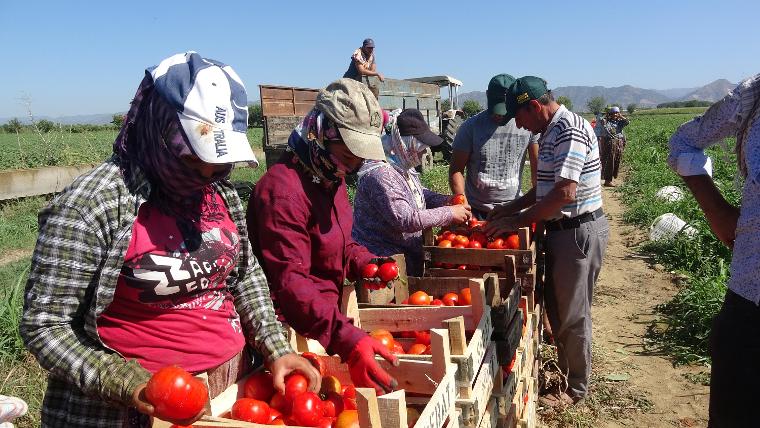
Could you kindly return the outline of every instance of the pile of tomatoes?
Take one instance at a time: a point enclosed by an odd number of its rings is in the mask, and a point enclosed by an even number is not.
[[[232,419],[268,425],[286,425],[327,428],[359,428],[356,401],[356,392],[353,385],[343,385],[335,376],[325,376],[325,364],[319,357],[312,353],[307,352],[302,354],[319,370],[323,377],[319,394],[309,391],[307,378],[298,372],[286,376],[284,394],[278,393],[274,388],[272,375],[267,371],[260,371],[250,376],[246,381],[244,387],[245,398],[237,400],[230,411]]]
[[[417,305],[450,306],[462,306],[472,304],[471,290],[468,288],[464,288],[457,293],[451,292],[444,294],[441,298],[437,298],[422,291],[418,291],[410,295],[409,298],[401,302],[402,304]]]
[[[470,230],[460,230],[456,232],[445,230],[440,233],[436,238],[436,246],[444,248],[459,248],[482,249],[520,249],[520,243],[519,237],[515,232],[505,236],[489,237],[482,231],[482,226],[486,221],[481,222],[477,221],[472,223],[476,223],[476,227],[471,227]]]
[[[379,264],[373,263],[369,263],[362,268],[361,274],[364,287],[373,290],[378,290],[386,287],[391,288],[391,282],[398,278],[399,274],[399,269],[397,263],[393,259]]]
[[[388,330],[382,329],[374,329],[369,335],[379,342],[394,354],[415,355],[431,355],[431,338],[429,331],[407,331],[398,333],[398,338],[393,336]],[[397,341],[399,338],[408,339],[414,339],[413,343],[408,344],[405,348],[404,342]]]

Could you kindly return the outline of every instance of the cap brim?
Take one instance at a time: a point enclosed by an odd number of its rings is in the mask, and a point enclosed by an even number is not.
[[[503,116],[507,114],[507,109],[506,104],[505,102],[501,102],[493,105],[489,107],[489,112],[492,114],[502,115]]]
[[[341,137],[352,154],[360,158],[365,159],[382,161],[386,160],[385,153],[382,146],[381,140],[379,135],[361,133],[347,128],[338,127]]]
[[[255,156],[245,133],[217,127],[188,117],[179,112],[180,121],[194,152],[202,161],[212,164],[226,164],[246,162],[255,167],[259,164]]]
[[[434,147],[438,146],[444,142],[442,138],[431,131],[427,131],[419,135],[415,135],[414,137],[423,143],[429,146]]]

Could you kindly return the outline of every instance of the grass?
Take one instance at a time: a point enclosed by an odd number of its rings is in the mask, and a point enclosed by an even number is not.
[[[725,292],[731,253],[712,233],[701,210],[680,179],[667,165],[668,140],[677,127],[693,117],[693,113],[675,113],[663,115],[634,115],[627,130],[628,143],[622,164],[628,169],[626,181],[617,189],[627,209],[623,217],[625,221],[647,229],[660,214],[674,213],[698,231],[694,238],[681,237],[670,241],[645,243],[641,250],[654,256],[655,260],[671,271],[679,273],[686,278],[680,290],[672,300],[656,307],[661,318],[650,326],[648,337],[650,345],[671,355],[677,364],[709,362],[707,346],[711,320],[720,308]],[[730,140],[727,146],[715,146],[708,151],[714,162],[714,180],[729,202],[738,205],[740,194],[734,181],[737,176],[735,158]],[[680,186],[686,196],[679,202],[665,202],[655,197],[657,190],[666,185]]]
[[[60,128],[47,133],[40,133],[27,130],[17,134],[0,132],[0,170],[34,168],[49,166],[62,166],[100,163],[111,155],[113,142],[119,131],[114,130],[103,130],[75,133],[65,130],[68,128]],[[262,128],[249,128],[247,133],[252,147],[256,150],[261,150],[263,132]]]

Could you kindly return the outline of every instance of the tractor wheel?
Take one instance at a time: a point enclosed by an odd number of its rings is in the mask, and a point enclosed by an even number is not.
[[[443,138],[443,142],[439,147],[445,161],[450,162],[452,157],[453,143],[457,132],[463,121],[462,116],[456,115],[447,121],[442,132],[441,137]]]

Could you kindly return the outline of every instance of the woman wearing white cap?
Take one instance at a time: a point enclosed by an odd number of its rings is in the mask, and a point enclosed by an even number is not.
[[[173,363],[192,373],[207,372],[210,396],[216,396],[252,365],[246,344],[258,351],[273,374],[277,390],[284,391],[283,377],[295,369],[308,376],[312,389],[319,388],[320,374],[304,359],[293,352],[276,318],[264,275],[251,251],[241,201],[228,179],[234,162],[256,162],[246,137],[247,101],[244,86],[231,67],[191,52],[170,57],[147,70],[114,145],[113,157],[77,179],[40,212],[40,232],[26,289],[24,310],[20,331],[26,345],[49,375],[42,411],[42,427],[146,427],[155,408],[145,400],[144,388],[152,373]],[[186,426],[202,416],[203,411],[188,419],[170,421]]]
[[[618,176],[620,164],[626,143],[626,139],[622,129],[629,124],[629,120],[622,115],[619,107],[612,105],[604,117],[600,118],[600,123],[596,124],[599,131],[599,136],[598,134],[602,169],[602,178],[604,181],[604,186],[612,187],[612,180]]]

